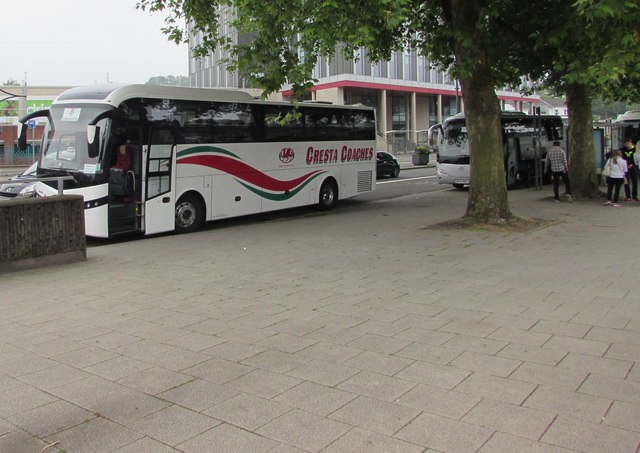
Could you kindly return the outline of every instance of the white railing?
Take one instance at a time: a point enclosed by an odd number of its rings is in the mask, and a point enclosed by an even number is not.
[[[397,130],[386,132],[387,151],[396,155],[413,153],[417,147],[422,146],[428,147],[428,130]]]

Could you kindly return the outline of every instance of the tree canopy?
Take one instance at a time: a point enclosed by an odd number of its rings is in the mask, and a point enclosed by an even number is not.
[[[146,83],[148,85],[157,85],[180,86],[189,86],[189,78],[186,76],[176,76],[170,75],[168,76],[155,76],[150,78]]]
[[[639,36],[635,18],[639,12],[640,2],[636,0],[623,1],[617,0],[579,0],[574,3],[561,1],[532,0],[520,5],[522,13],[532,17],[544,7],[547,19],[539,22],[525,21],[522,28],[529,36],[532,49],[529,64],[522,67],[534,78],[547,89],[566,96],[569,113],[569,130],[570,170],[574,195],[584,198],[599,197],[599,189],[596,178],[592,126],[593,115],[591,108],[593,99],[597,97],[613,100],[637,98],[640,70]]]
[[[17,94],[14,89],[13,92],[3,90],[0,90],[0,116],[17,116],[19,107],[18,102],[14,97],[10,95]],[[20,86],[19,82],[12,78],[1,85],[4,87],[16,87]]]
[[[1,85],[4,86],[20,86],[20,84],[16,79],[12,78],[10,78]]]
[[[231,55],[229,68],[264,90],[264,97],[290,83],[296,91],[303,91],[313,84],[313,69],[319,57],[330,57],[339,52],[352,57],[361,46],[372,60],[387,60],[392,51],[412,48],[461,82],[471,153],[471,182],[466,216],[481,222],[510,220],[504,171],[499,103],[494,89],[508,85],[519,86],[522,76],[544,80],[546,85],[566,93],[577,121],[576,137],[590,136],[590,110],[586,107],[593,91],[607,85],[624,87],[637,79],[637,51],[628,50],[638,39],[638,28],[630,23],[630,13],[637,11],[638,0],[532,0],[525,2],[514,0],[370,0],[364,8],[361,0],[272,0],[265,2],[250,0],[139,0],[138,8],[169,12],[164,31],[175,41],[185,41],[187,30],[202,32],[202,41],[194,49],[195,55],[205,55],[221,46]],[[593,163],[586,161],[575,167],[580,179],[592,183]],[[250,39],[234,41],[229,33],[218,33],[231,27]],[[577,142],[583,153],[592,152],[587,142]],[[617,31],[615,21],[624,19],[625,28]],[[609,36],[622,40],[622,44],[606,41]]]
[[[616,118],[618,115],[630,110],[635,110],[640,109],[640,105],[635,103],[630,103],[622,101],[618,101],[608,102],[597,96],[592,103],[592,112],[595,118],[600,120]]]

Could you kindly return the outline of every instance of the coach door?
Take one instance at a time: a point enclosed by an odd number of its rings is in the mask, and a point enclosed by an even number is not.
[[[508,187],[512,186],[516,183],[517,179],[519,155],[519,139],[512,135],[508,135],[504,144],[505,152],[504,160],[505,164],[506,182]]]
[[[146,235],[175,230],[175,190],[176,164],[175,147],[172,136],[171,131],[167,129],[156,129],[151,131],[151,139],[145,154],[145,197],[144,222]]]

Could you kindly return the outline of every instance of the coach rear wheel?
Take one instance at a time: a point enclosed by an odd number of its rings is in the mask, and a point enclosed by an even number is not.
[[[336,184],[334,180],[329,179],[329,180],[324,181],[320,189],[318,207],[322,210],[327,210],[331,209],[336,205],[338,198],[338,189]]]
[[[186,233],[194,231],[201,227],[204,220],[204,206],[200,200],[194,195],[187,194],[180,198],[180,200],[176,203],[175,214],[175,230],[179,233]]]

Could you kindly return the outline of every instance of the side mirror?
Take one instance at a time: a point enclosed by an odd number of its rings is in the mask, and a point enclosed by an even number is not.
[[[87,125],[88,150],[88,157],[93,158],[97,157],[99,154],[99,150],[100,142],[99,144],[100,127],[93,125]]]
[[[27,149],[27,140],[26,136],[28,127],[27,126],[27,122],[32,119],[42,117],[46,117],[50,118],[49,110],[41,110],[26,115],[19,119],[20,125],[20,134],[18,140],[18,146],[20,151],[23,151]]]
[[[25,151],[27,148],[27,128],[25,124],[26,123],[21,123],[20,126],[20,132],[18,140],[18,147],[19,151]]]

